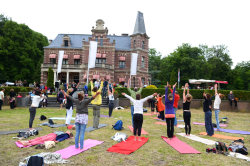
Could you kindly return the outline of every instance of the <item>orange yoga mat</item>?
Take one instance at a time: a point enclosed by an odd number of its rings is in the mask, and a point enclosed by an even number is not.
[[[223,139],[236,140],[240,139],[244,140],[244,138],[242,137],[237,137],[229,136],[218,134],[214,134],[212,137]],[[201,132],[200,135],[207,135],[207,133],[205,132]]]
[[[143,128],[141,131],[141,134],[146,135],[149,133],[147,132],[146,132]],[[133,134],[133,127],[132,126],[128,126],[128,127]]]

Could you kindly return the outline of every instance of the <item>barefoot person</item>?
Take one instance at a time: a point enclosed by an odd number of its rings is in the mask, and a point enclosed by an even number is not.
[[[175,96],[175,92],[176,82],[173,86],[173,92],[169,94],[168,93],[168,89],[169,85],[167,81],[167,86],[165,90],[165,115],[167,127],[167,135],[169,139],[173,138],[174,134],[174,127],[175,113],[174,108],[173,104],[174,105]]]
[[[80,149],[83,149],[84,145],[84,137],[85,131],[88,121],[88,104],[97,97],[100,93],[100,92],[95,93],[95,94],[92,98],[84,99],[84,93],[79,93],[78,95],[78,99],[74,99],[73,97],[68,94],[66,94],[63,90],[64,96],[65,94],[68,98],[70,100],[74,102],[75,102],[76,106],[76,111],[75,126],[76,130],[75,143],[75,148],[78,149],[79,147],[79,136],[80,138]]]
[[[134,99],[136,99],[136,95],[139,94],[141,94],[143,88],[142,85],[141,78],[139,78],[140,86],[140,87],[139,91],[137,87],[135,87],[133,91],[130,87],[130,80],[131,80],[129,77],[127,89],[130,94],[130,96]],[[133,121],[134,107],[133,102],[129,102],[131,103],[131,112],[132,122],[132,126],[134,126]]]
[[[136,99],[134,99],[130,96],[125,93],[121,93],[127,98],[130,99],[130,100],[133,104],[134,108],[133,117],[133,125],[134,123],[133,130],[135,138],[135,142],[137,140],[136,137],[136,133],[138,136],[138,140],[141,141],[140,136],[141,136],[141,132],[143,121],[143,103],[149,99],[152,98],[157,95],[157,93],[153,93],[155,94],[149,96],[142,99],[141,100],[141,96],[140,94],[136,94]]]
[[[109,85],[108,83],[107,87],[108,87],[108,91],[109,105],[108,104],[109,108],[109,117],[113,116],[112,115],[113,110],[114,106],[114,91],[113,86],[111,90],[108,86],[109,86]]]
[[[180,99],[180,97],[177,91],[175,91],[174,99],[174,103],[173,108],[174,106],[175,115],[174,126],[177,126],[177,120],[176,113],[178,109],[178,103]],[[172,88],[171,90],[171,85],[169,85],[170,91],[172,94],[173,92]]]
[[[205,114],[205,126],[207,134],[207,135],[212,136],[214,133],[214,129],[212,123],[212,106],[211,95],[207,93],[207,95],[204,91],[203,95],[204,99],[203,106],[203,110]]]
[[[185,132],[187,136],[189,136],[191,132],[191,125],[190,120],[191,118],[190,105],[192,98],[192,97],[189,93],[189,86],[187,82],[185,85],[185,87],[183,91],[183,115],[185,126]],[[186,94],[185,90],[186,91],[187,89],[187,96]]]
[[[220,109],[221,99],[223,96],[224,95],[220,93],[219,94],[217,89],[218,85],[216,84],[214,85],[215,93],[214,108],[215,112],[215,116],[217,128],[218,131],[220,129],[219,122],[219,115]]]
[[[166,95],[161,96],[160,92],[159,95],[158,93],[156,100],[157,98],[157,102],[156,106],[157,104],[157,109],[160,115],[159,116],[163,121],[165,118],[164,112],[165,108],[165,106],[162,101],[162,98]]]

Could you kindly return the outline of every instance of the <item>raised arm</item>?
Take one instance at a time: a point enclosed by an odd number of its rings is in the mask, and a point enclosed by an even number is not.
[[[185,94],[186,90],[186,86],[183,90],[183,103],[187,102],[186,101],[186,95]]]
[[[217,84],[215,84],[214,87],[215,91],[215,95],[218,94],[217,89]]]
[[[167,81],[167,85],[165,89],[165,97],[166,95],[165,99],[165,103],[169,101],[168,96],[168,87],[169,85]]]
[[[151,98],[152,98],[158,94],[156,93],[153,94],[142,99],[140,100],[144,102]]]
[[[173,94],[172,92],[173,96],[173,102],[175,100],[175,96],[176,84],[177,84],[176,82],[173,86]]]
[[[99,92],[97,92],[94,96],[90,98],[86,101],[85,100],[85,104],[87,104],[87,105],[93,100],[101,93]]]
[[[130,89],[130,82],[131,78],[128,79],[127,88]]]
[[[129,99],[130,99],[131,102],[135,102],[135,99],[134,99],[130,96],[125,93],[122,93],[122,95]]]

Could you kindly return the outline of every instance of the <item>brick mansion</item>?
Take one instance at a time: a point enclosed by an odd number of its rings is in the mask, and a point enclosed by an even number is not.
[[[148,70],[148,49],[149,37],[147,36],[145,27],[143,13],[138,12],[135,25],[134,30],[132,35],[126,34],[122,34],[121,36],[113,35],[109,35],[107,26],[104,29],[104,21],[100,19],[96,21],[96,26],[91,29],[92,34],[58,34],[54,40],[50,42],[49,46],[44,47],[44,59],[41,68],[41,83],[46,83],[48,76],[48,70],[50,66],[54,72],[54,80],[56,80],[57,65],[59,50],[64,50],[63,60],[61,72],[58,75],[58,81],[70,83],[73,81],[82,83],[87,74],[88,67],[89,45],[90,41],[96,41],[98,42],[95,68],[91,68],[89,72],[89,79],[98,79],[105,78],[110,80],[110,81],[122,84],[128,81],[130,75],[131,53],[138,53],[137,66],[137,75],[131,77],[131,86],[138,86],[138,77],[141,77],[143,84],[149,84],[151,79]]]

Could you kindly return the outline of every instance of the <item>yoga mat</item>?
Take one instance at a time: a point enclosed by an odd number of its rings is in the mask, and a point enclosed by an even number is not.
[[[237,158],[247,160],[245,161],[250,161],[250,158],[246,156],[239,153],[231,152],[230,151],[228,156]]]
[[[24,148],[32,146],[32,145],[25,146],[22,144],[18,142],[15,142],[16,146],[20,148]]]
[[[149,113],[144,113],[143,115],[147,116],[151,116],[153,114]]]
[[[102,128],[103,127],[104,127],[108,126],[106,125],[108,124],[99,124],[98,128],[89,127],[84,131],[89,132]]]
[[[47,126],[53,128],[61,127],[65,127],[67,125],[65,124],[54,124],[52,125],[47,122],[40,124],[40,126]]]
[[[141,134],[146,135],[149,133],[147,132],[146,132],[143,128],[141,131]],[[133,127],[132,126],[128,126],[128,127],[133,134]]]
[[[201,125],[205,126],[205,123],[193,122],[194,125]],[[227,127],[227,124],[220,124],[220,127]]]
[[[237,140],[240,139],[244,140],[244,138],[242,137],[237,137],[229,136],[218,134],[214,134],[212,137],[223,139],[233,140]],[[202,132],[198,134],[202,135],[207,135],[207,133],[205,132]]]
[[[29,130],[29,128],[25,128],[27,129],[14,130],[10,131],[0,131],[0,135],[4,135],[11,134],[19,133],[20,131],[25,132]],[[41,131],[39,130],[42,130],[42,128],[40,127],[38,127],[34,129]]]
[[[199,137],[195,135],[191,134],[189,135],[191,136],[186,136],[186,134],[184,133],[176,133],[176,134],[192,140],[195,141],[200,142],[207,145],[215,145],[215,141]]]
[[[141,141],[135,141],[134,138],[135,140],[134,136],[130,136],[126,141],[123,141],[114,145],[108,149],[107,150],[107,151],[112,152],[124,154],[128,154],[127,155],[135,151],[145,144],[148,140],[150,138],[140,137],[141,139]]]
[[[225,129],[220,128],[218,131],[217,128],[214,128],[215,131],[225,132],[229,133],[238,134],[246,135],[250,135],[250,132],[246,131],[235,130]]]
[[[84,148],[82,150],[78,149],[75,149],[75,145],[72,145],[64,149],[59,150],[53,153],[58,153],[62,155],[60,156],[64,159],[67,159],[74,155],[76,155],[93,147],[103,143],[105,141],[91,140],[93,139],[88,139],[84,141]]]
[[[170,139],[166,137],[162,136],[163,140],[166,142],[176,150],[180,153],[183,154],[199,154],[201,153],[189,145],[184,142],[180,141],[175,135],[172,139]]]
[[[110,117],[107,115],[100,115],[100,117]]]
[[[161,121],[166,121],[164,120],[160,119],[156,117],[152,117],[152,119],[155,119]],[[184,122],[184,120],[176,120],[179,122]]]
[[[66,117],[52,117],[48,119],[55,120],[66,120]],[[75,117],[72,117],[71,120],[75,120]]]
[[[155,122],[155,124],[163,125],[166,126],[167,125],[166,122]],[[185,125],[181,124],[177,124],[177,127],[180,128],[185,128]]]

